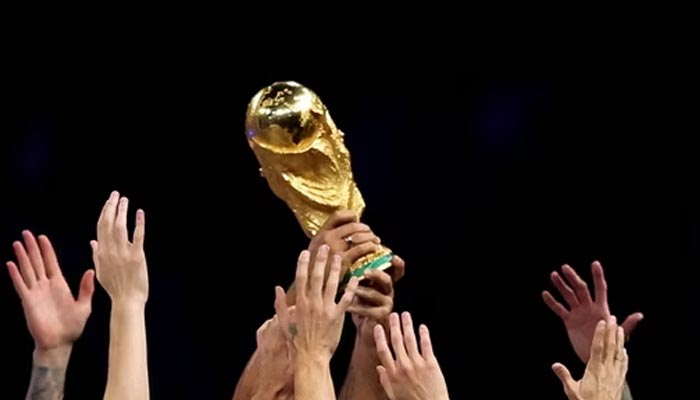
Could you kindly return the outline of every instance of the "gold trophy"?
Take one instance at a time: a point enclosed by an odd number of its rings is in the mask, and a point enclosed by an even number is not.
[[[365,207],[363,198],[354,181],[349,153],[344,144],[343,134],[335,125],[326,107],[315,93],[306,87],[295,82],[275,82],[262,89],[253,97],[248,106],[245,125],[249,144],[259,161],[261,174],[265,177],[274,194],[285,202],[291,209],[306,235],[310,238],[316,234],[333,212],[347,208],[361,217]],[[361,279],[367,269],[383,270],[390,267],[393,255],[390,249],[378,244],[376,252],[360,259],[343,271],[341,282],[346,283],[353,275]]]

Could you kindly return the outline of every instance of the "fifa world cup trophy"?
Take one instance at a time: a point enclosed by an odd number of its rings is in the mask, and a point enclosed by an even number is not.
[[[248,141],[260,164],[260,170],[275,195],[284,201],[292,211],[307,236],[311,238],[317,233],[332,213],[342,209],[352,210],[360,217],[366,205],[353,177],[350,155],[344,143],[343,134],[335,125],[326,107],[318,96],[308,88],[295,82],[275,82],[260,90],[249,103],[245,122]],[[360,259],[353,264],[344,266],[341,282],[346,283],[353,275],[361,278],[367,269],[384,270],[391,266],[392,251],[378,244],[376,252]]]

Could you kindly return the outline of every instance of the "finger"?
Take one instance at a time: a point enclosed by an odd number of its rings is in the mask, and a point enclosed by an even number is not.
[[[588,365],[589,368],[599,369],[602,365],[603,361],[604,353],[606,330],[606,324],[605,320],[600,320],[596,326],[591,346],[591,353]]]
[[[394,399],[395,397],[390,381],[386,368],[381,365],[379,365],[376,367],[379,378],[380,383],[386,394],[389,399]]]
[[[391,262],[391,268],[390,273],[393,280],[395,282],[401,279],[405,274],[405,262],[402,258],[397,255],[394,255]]]
[[[21,271],[21,275],[23,278],[27,288],[31,289],[35,285],[36,281],[36,275],[34,269],[27,253],[24,247],[21,242],[17,241],[13,243],[13,249],[15,253]]]
[[[355,293],[359,282],[358,278],[353,277],[349,282],[342,297],[341,298],[338,304],[338,312],[344,314],[352,303],[355,297]]]
[[[357,287],[356,296],[366,304],[373,306],[379,306],[388,304],[392,302],[391,297],[383,294],[373,288],[364,286]]]
[[[553,297],[550,292],[546,290],[542,292],[542,297],[545,303],[556,315],[562,319],[566,318],[569,312],[566,308]]]
[[[80,285],[78,296],[78,302],[84,304],[91,304],[93,293],[94,295],[94,283],[95,271],[91,269],[85,272],[81,280]]]
[[[377,353],[379,359],[381,363],[389,372],[389,373],[393,374],[395,370],[395,362],[393,358],[386,339],[386,333],[381,325],[376,325],[374,329],[374,336]]]
[[[617,351],[616,338],[618,324],[617,326],[616,316],[611,316],[608,321],[606,326],[605,333],[605,339],[604,362],[612,364]]]
[[[344,255],[344,260],[350,264],[352,264],[362,257],[374,253],[378,248],[376,244],[372,242],[367,242],[356,246],[351,247]]]
[[[571,375],[569,371],[564,365],[559,363],[552,364],[552,369],[561,382],[564,388],[564,390],[567,396],[575,392],[575,382]]]
[[[6,263],[10,277],[13,283],[13,285],[17,293],[22,300],[28,293],[28,288],[26,284],[21,275],[17,266],[14,262],[10,261]]]
[[[592,303],[590,294],[587,283],[575,272],[575,270],[568,265],[563,265],[562,270],[568,281],[571,285],[574,291],[579,302],[584,305]]]
[[[42,280],[47,278],[44,266],[44,263],[41,251],[33,234],[30,231],[26,230],[22,232],[22,233],[27,253],[35,274],[37,280]]]
[[[621,354],[618,366],[620,375],[623,379],[625,377],[628,370],[629,360],[628,354],[626,348],[622,348],[622,354]]]
[[[133,244],[138,248],[143,249],[145,237],[145,212],[139,208],[136,213],[136,219],[134,231],[133,236]]]
[[[56,254],[54,249],[48,237],[44,235],[40,235],[38,238],[38,243],[43,257],[46,275],[50,279],[53,277],[58,277],[62,275]]]
[[[101,214],[98,220],[97,231],[97,240],[104,240],[106,234],[111,231],[113,225],[115,220],[116,214],[117,205],[119,201],[119,194],[117,191],[113,191],[110,195],[107,201],[104,206]]]
[[[275,289],[276,296],[274,305],[276,314],[279,320],[280,325],[285,334],[285,337],[289,337],[289,333],[288,328],[291,324],[291,320],[289,315],[289,311],[286,300],[286,295],[284,290],[281,286],[276,286]]]
[[[381,244],[381,239],[372,232],[358,232],[347,237],[353,245],[356,245],[368,242],[371,242],[377,244]]]
[[[128,207],[129,201],[127,197],[123,197],[119,200],[113,230],[114,228],[114,234],[119,243],[124,243],[128,241],[127,223]]]
[[[256,331],[256,341],[257,347],[261,347],[261,343],[262,345],[264,341],[264,334],[271,324],[273,320],[271,319],[267,319]]]
[[[392,279],[390,275],[384,271],[374,270],[366,270],[364,276],[371,281],[370,286],[380,292],[381,294],[389,296],[393,295],[393,284]]]
[[[310,297],[320,300],[322,299],[323,280],[326,267],[328,263],[329,247],[326,245],[321,245],[315,258],[314,268],[311,272]]]
[[[409,312],[403,312],[401,316],[404,343],[407,350],[408,356],[415,360],[420,358],[417,341],[415,335],[413,323],[411,316]]]
[[[409,365],[410,364],[403,339],[399,317],[397,313],[392,313],[390,316],[390,335],[391,339],[392,347],[396,356],[397,361],[403,364]]]
[[[358,217],[356,213],[350,210],[340,210],[333,213],[323,225],[322,230],[331,230],[343,225],[358,221]]]
[[[97,255],[98,251],[98,242],[94,240],[91,240],[90,243],[92,254],[93,262],[96,268],[98,267],[98,259]]]
[[[298,259],[296,275],[295,281],[297,290],[297,301],[301,298],[306,297],[308,288],[307,289],[307,284],[310,252],[305,250],[300,253],[300,255]]]
[[[637,312],[630,315],[625,319],[621,325],[624,331],[626,339],[628,340],[631,333],[635,329],[639,322],[643,320],[644,316],[641,312]]]
[[[420,341],[421,347],[421,353],[426,360],[435,360],[435,357],[433,349],[429,331],[427,325],[421,324],[419,328]]]
[[[334,255],[332,258],[332,262],[325,289],[324,294],[324,301],[328,304],[332,304],[335,300],[337,292],[339,281],[340,273],[342,262],[342,258],[338,255]]]
[[[570,308],[578,306],[579,302],[574,292],[564,281],[556,271],[551,273],[551,278],[552,282],[567,303]]]
[[[620,325],[616,329],[615,347],[614,358],[615,361],[618,362],[622,360],[623,353],[624,349],[625,339],[625,334],[623,329]]]
[[[338,227],[334,230],[334,234],[336,238],[340,239],[344,239],[351,236],[362,232],[367,233],[371,233],[371,230],[369,226],[365,224],[357,222],[351,222]]]
[[[594,288],[595,294],[594,295],[596,303],[603,304],[607,305],[607,282],[606,282],[603,269],[601,265],[598,261],[594,261],[591,266],[592,276],[593,276]]]

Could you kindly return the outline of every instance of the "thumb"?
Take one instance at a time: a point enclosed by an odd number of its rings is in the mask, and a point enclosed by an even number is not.
[[[81,280],[78,297],[78,302],[90,304],[92,299],[95,288],[94,281],[95,271],[91,269],[85,272]]]
[[[95,240],[91,240],[90,242],[90,246],[92,250],[92,257],[95,267],[97,267],[97,258],[98,246],[98,242]]]
[[[629,340],[629,336],[636,327],[639,322],[645,317],[641,312],[637,312],[632,314],[627,317],[621,325],[624,331],[625,336],[625,340]]]
[[[575,382],[571,375],[570,371],[561,363],[556,363],[552,365],[552,369],[559,379],[563,385],[564,390],[567,395],[574,392],[574,388]]]

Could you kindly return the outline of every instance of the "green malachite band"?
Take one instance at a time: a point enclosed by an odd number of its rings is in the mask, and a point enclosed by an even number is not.
[[[393,253],[389,253],[378,258],[361,266],[353,271],[348,271],[342,279],[341,284],[346,284],[354,276],[359,278],[363,276],[366,270],[376,269],[381,266],[385,264],[391,263],[393,257]]]

